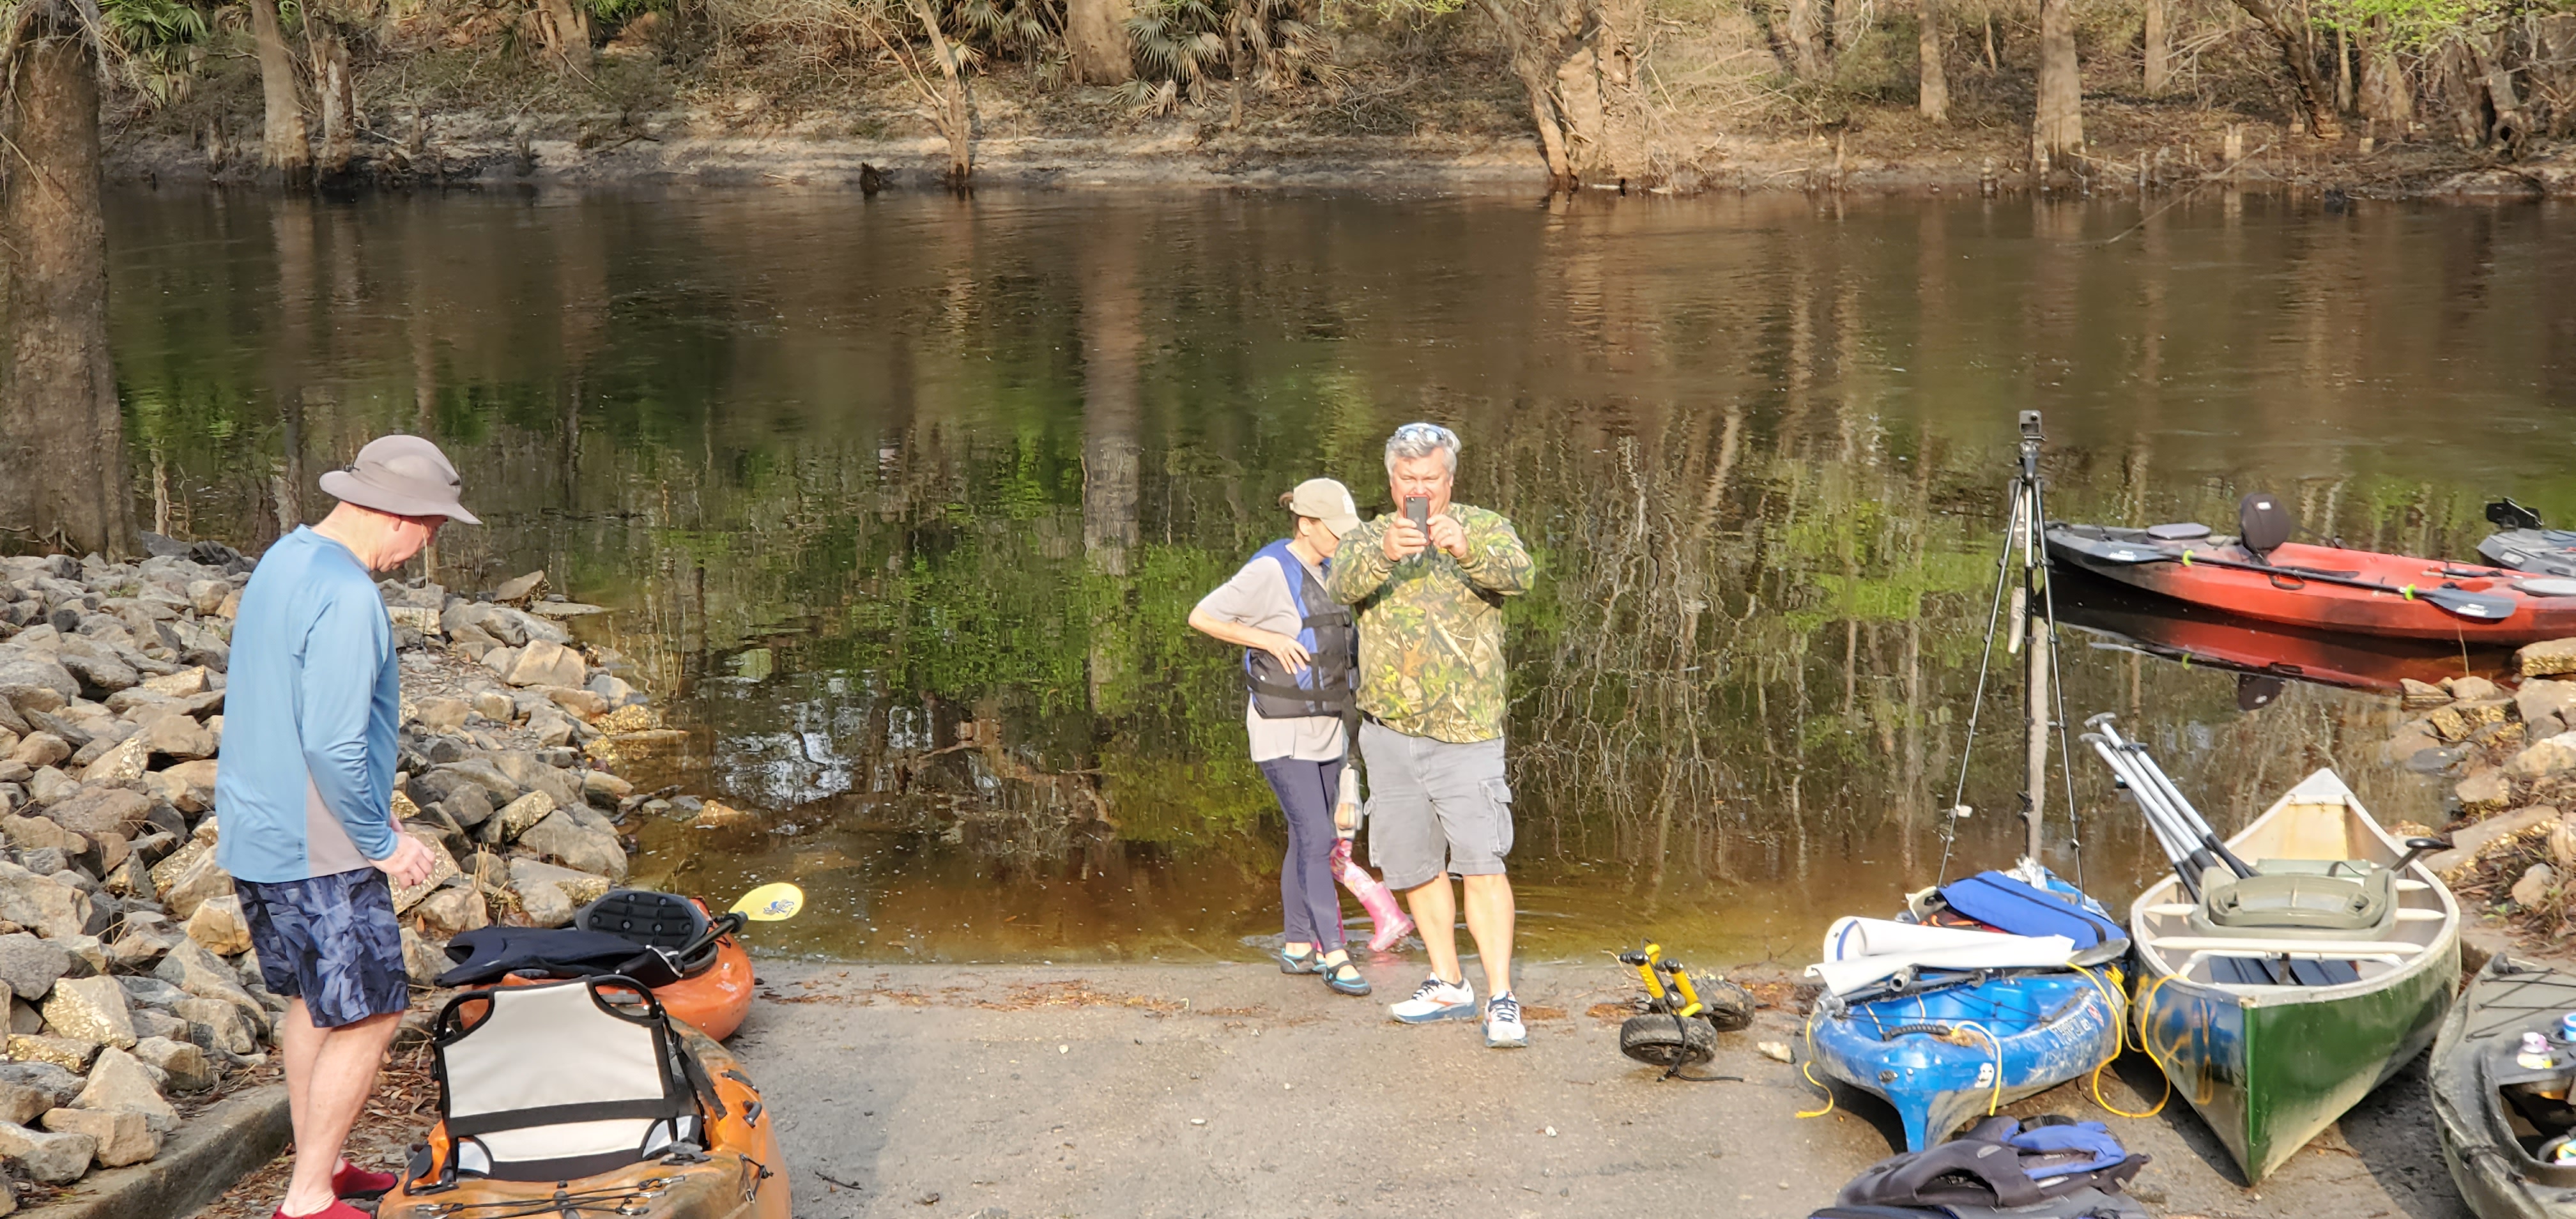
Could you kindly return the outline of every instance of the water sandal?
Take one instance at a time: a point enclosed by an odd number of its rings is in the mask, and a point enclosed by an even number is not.
[[[1274,952],[1282,973],[1294,975],[1315,974],[1323,971],[1319,954],[1311,948],[1301,954],[1291,954],[1283,949]]]
[[[1357,969],[1355,964],[1346,959],[1338,964],[1323,967],[1321,971],[1327,986],[1337,993],[1352,996],[1366,996],[1372,992],[1372,987]]]

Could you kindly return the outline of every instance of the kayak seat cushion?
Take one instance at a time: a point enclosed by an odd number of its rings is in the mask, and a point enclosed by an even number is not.
[[[2125,929],[2115,922],[2049,890],[2034,887],[2000,871],[1989,871],[1940,887],[1940,896],[1954,912],[2008,934],[2036,937],[2059,935],[2067,937],[2079,951],[2125,936]]]
[[[2374,866],[2361,876],[2341,876],[2293,871],[2263,872],[2240,878],[2223,869],[2211,868],[2203,879],[2203,897],[2189,918],[2195,934],[2223,937],[2259,930],[2265,938],[2384,939],[2396,929],[2395,872]]]
[[[697,1091],[682,1060],[687,1055],[651,994],[631,980],[611,977],[461,992],[443,1008],[433,1031],[442,1121],[452,1147],[454,1174],[512,1181],[569,1181],[613,1170],[699,1142]]]
[[[590,931],[613,934],[643,945],[677,950],[695,945],[711,925],[709,915],[695,902],[681,895],[641,889],[619,889],[610,891],[582,911],[575,925]]]
[[[2212,531],[2208,526],[2191,522],[2180,522],[2150,526],[2145,531],[2149,537],[2162,541],[2183,541],[2196,540],[2208,537]]]
[[[2266,492],[2255,492],[2242,497],[2239,507],[2240,545],[2259,561],[2267,561],[2270,554],[2289,540],[2294,530],[2294,520],[2276,496]]]

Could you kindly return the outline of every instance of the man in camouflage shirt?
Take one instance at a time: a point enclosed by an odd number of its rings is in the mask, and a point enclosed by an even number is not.
[[[1454,940],[1458,903],[1448,876],[1462,877],[1466,917],[1492,997],[1483,1010],[1486,1044],[1500,1048],[1526,1045],[1526,1032],[1509,977],[1516,913],[1504,860],[1512,845],[1511,795],[1505,780],[1503,727],[1507,698],[1502,600],[1530,589],[1535,564],[1507,518],[1487,510],[1450,502],[1460,439],[1445,427],[1417,422],[1398,429],[1385,447],[1395,513],[1347,532],[1325,584],[1329,596],[1354,606],[1359,635],[1359,705],[1366,717],[1359,736],[1372,790],[1366,812],[1373,861],[1389,886],[1404,891],[1432,962],[1433,976],[1390,1013],[1405,1024],[1477,1017],[1475,991],[1465,980]],[[1417,527],[1402,511],[1409,497],[1428,501],[1428,528]]]

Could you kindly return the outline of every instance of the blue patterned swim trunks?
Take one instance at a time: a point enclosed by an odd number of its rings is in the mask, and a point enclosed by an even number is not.
[[[303,998],[314,1026],[330,1029],[379,1015],[404,1012],[409,1006],[408,980],[389,878],[380,870],[370,867],[300,880],[262,883],[236,880],[235,884],[267,990],[284,998]]]

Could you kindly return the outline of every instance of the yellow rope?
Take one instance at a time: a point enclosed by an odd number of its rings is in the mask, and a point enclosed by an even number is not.
[[[1813,1071],[1814,1047],[1813,1032],[1818,1011],[1812,1010],[1804,1028],[1807,1051],[1806,1059],[1800,1064],[1801,1073],[1810,1084],[1818,1088],[1823,1093],[1824,1107],[1811,1111],[1801,1111],[1795,1114],[1800,1120],[1825,1116],[1833,1111],[1835,1103],[1829,1086],[1817,1078]]]
[[[2162,1061],[2157,1057],[2148,1035],[2147,1022],[2152,1009],[2153,994],[2172,976],[2168,974],[2157,978],[2141,989],[2136,1010],[2136,1046],[2148,1056],[2164,1083],[2163,1095],[2153,1107],[2141,1113],[2130,1113],[2111,1105],[2104,1097],[2100,1088],[2101,1073],[2118,1055],[2121,1046],[2116,1044],[2112,1055],[2096,1066],[2091,1074],[2089,1085],[2097,1105],[2114,1115],[2132,1119],[2150,1118],[2160,1114],[2169,1102],[2174,1092],[2174,1085]],[[2126,1044],[2127,1022],[2123,1022],[2122,1044]]]
[[[1989,1108],[1989,1117],[1999,1111],[2004,1067],[2000,1043],[1993,1033],[1980,1024],[1970,1021],[1959,1021],[1954,1028],[1973,1031],[1985,1037],[1995,1056],[1994,1088]]]

